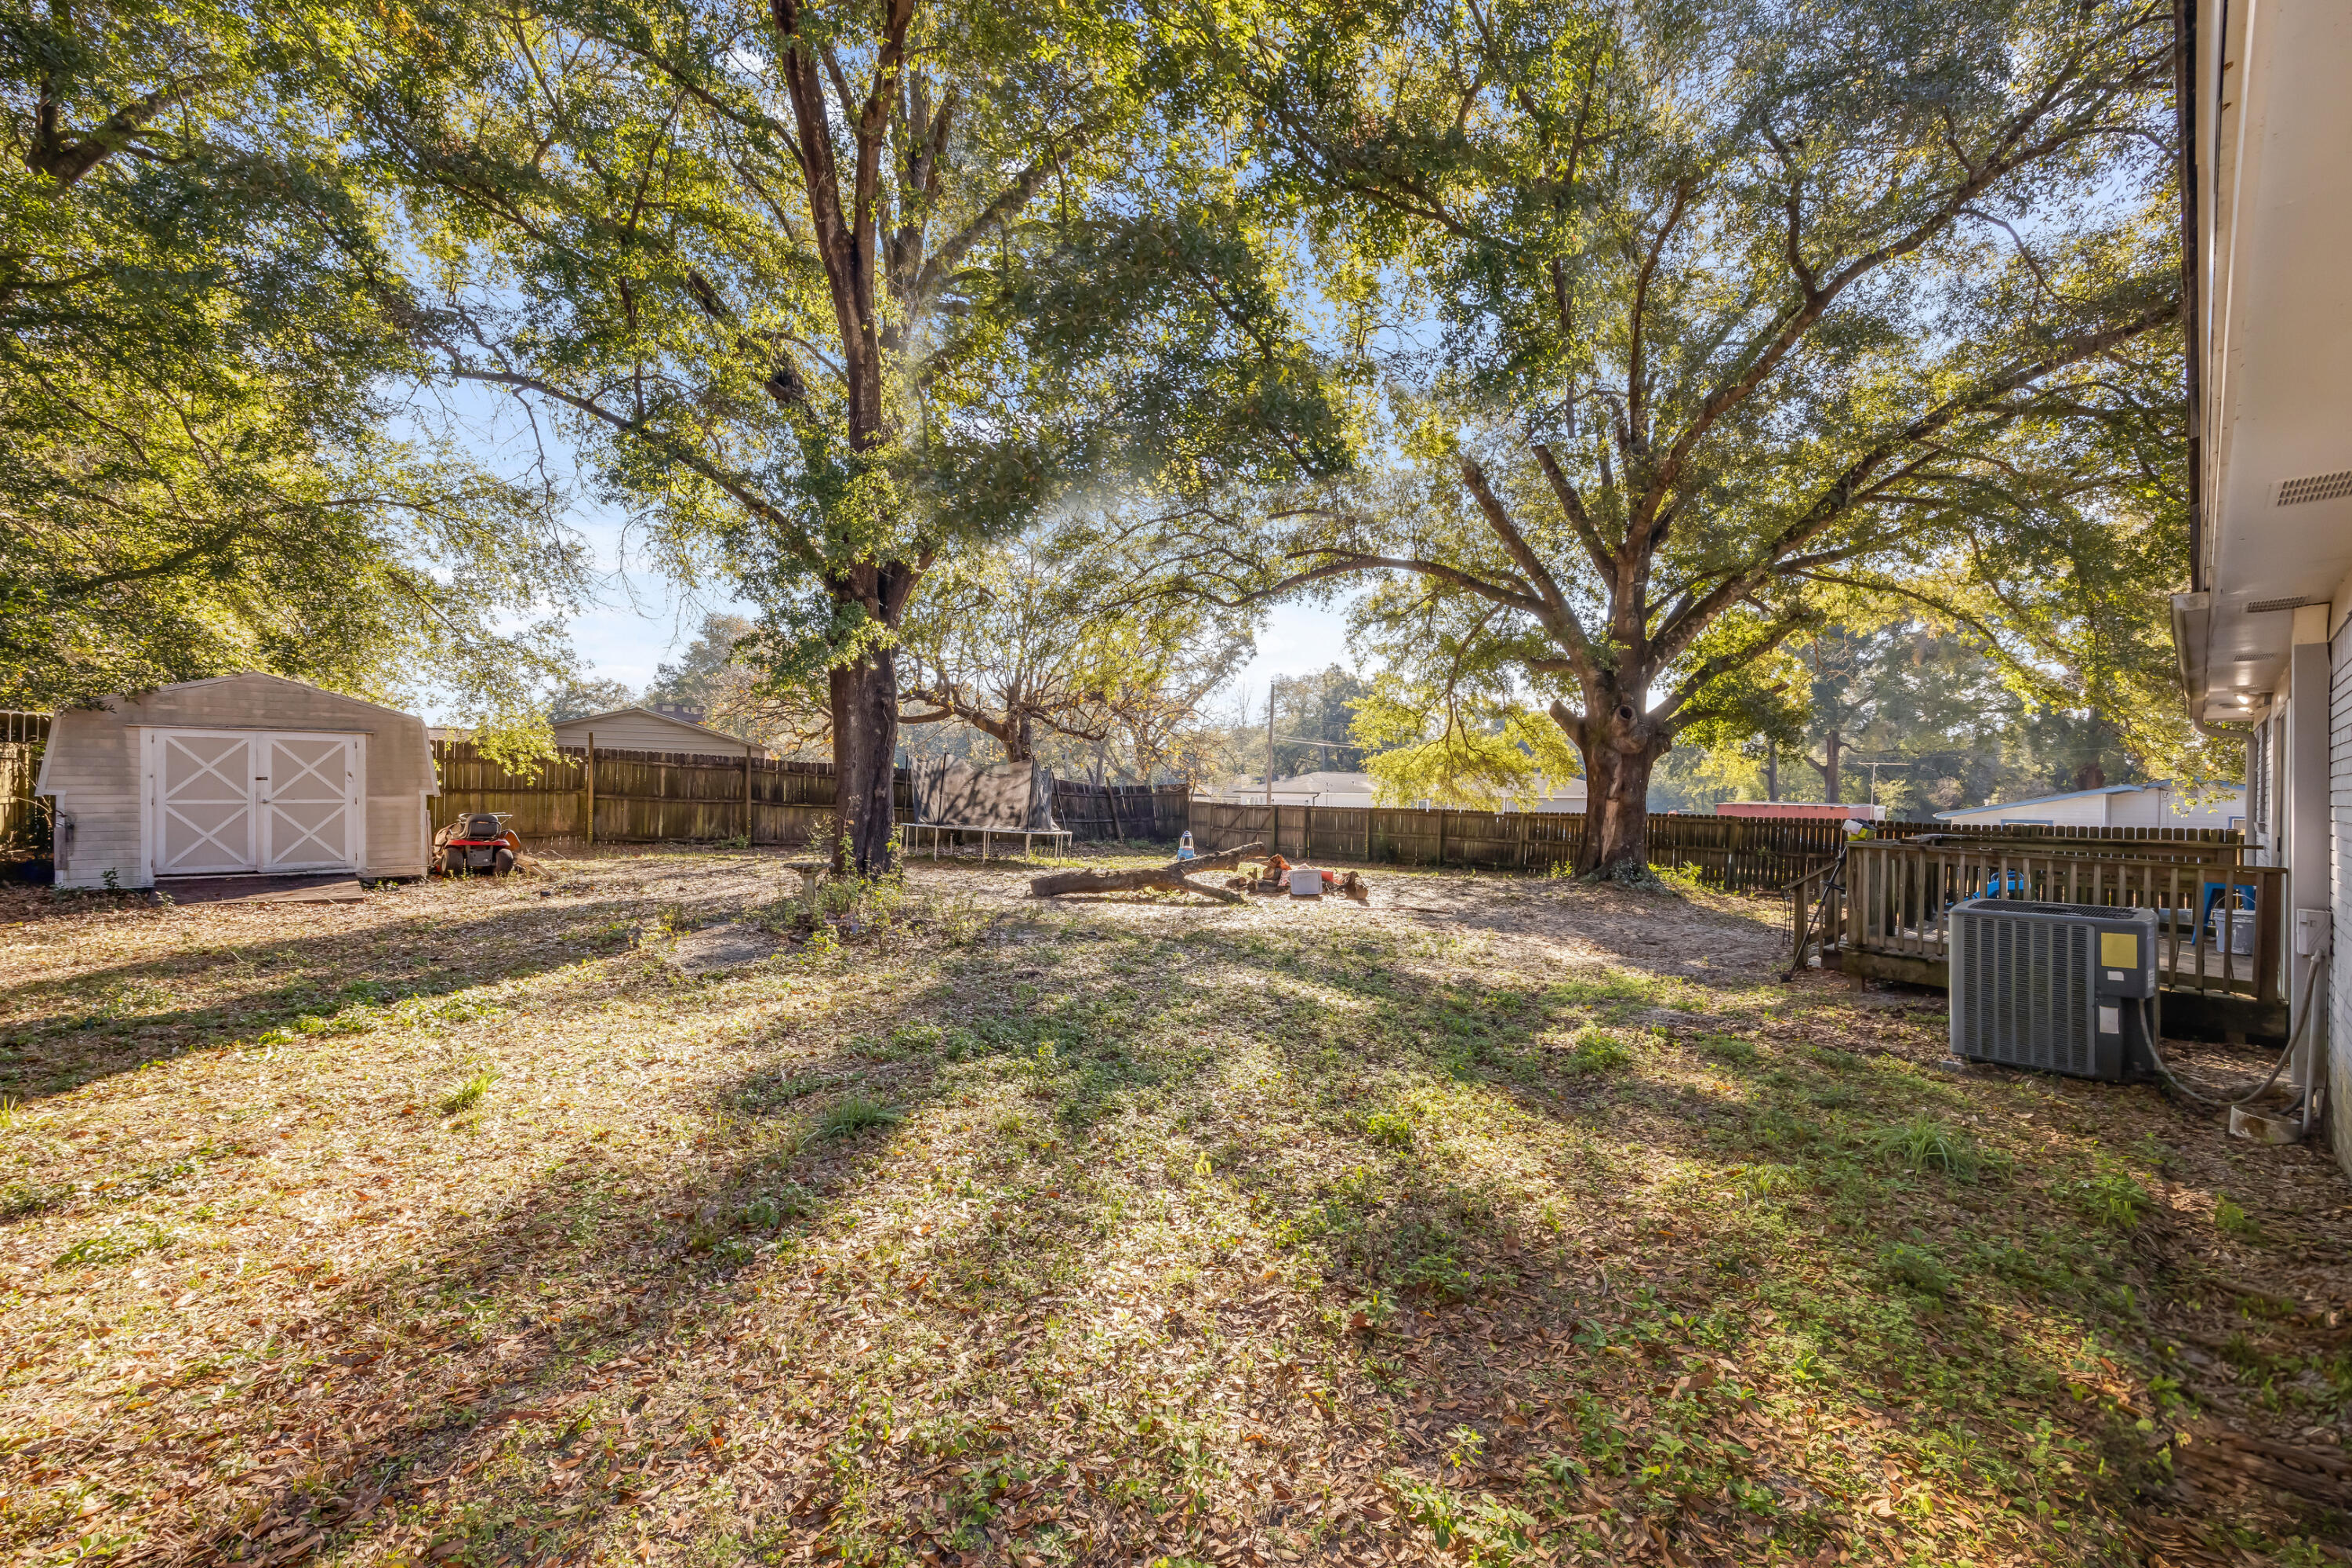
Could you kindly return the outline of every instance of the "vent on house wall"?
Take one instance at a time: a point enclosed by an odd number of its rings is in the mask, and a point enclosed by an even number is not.
[[[2276,504],[2282,507],[2352,496],[2352,468],[2332,473],[2284,480],[2279,485]]]
[[[2310,595],[2300,595],[2255,601],[2245,605],[2247,613],[2265,613],[2289,610],[2328,602]]]

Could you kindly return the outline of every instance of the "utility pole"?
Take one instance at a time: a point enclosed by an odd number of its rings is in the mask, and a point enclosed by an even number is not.
[[[1272,821],[1274,771],[1275,763],[1275,687],[1270,680],[1266,728],[1265,776],[1265,800],[1270,825]]]
[[[1875,805],[1879,802],[1876,793],[1877,770],[1883,766],[1899,771],[1911,765],[1906,762],[1894,762],[1874,761],[1869,763],[1853,764],[1868,766],[1871,771],[1870,804]]]

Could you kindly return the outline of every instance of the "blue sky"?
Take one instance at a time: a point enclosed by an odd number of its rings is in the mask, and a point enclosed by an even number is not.
[[[716,610],[751,616],[752,608],[709,585],[688,589],[639,560],[624,560],[623,527],[616,520],[581,520],[581,530],[593,546],[605,575],[596,605],[569,624],[585,677],[618,679],[638,689],[648,684],[663,661],[675,659],[693,637],[704,616]],[[1346,641],[1345,606],[1276,605],[1257,638],[1255,658],[1236,675],[1234,688],[1261,713],[1265,689],[1272,678],[1318,671],[1329,664],[1352,665]]]
[[[440,390],[414,412],[421,427],[436,427],[454,437],[488,468],[513,477],[541,471],[568,492],[570,522],[593,552],[599,579],[593,603],[566,623],[584,679],[611,679],[642,690],[665,660],[674,660],[693,639],[705,616],[715,611],[752,616],[752,607],[730,595],[722,583],[681,584],[630,546],[625,515],[597,501],[552,429],[534,433],[509,398],[469,387]],[[1318,671],[1333,663],[1352,667],[1346,641],[1346,601],[1328,606],[1302,604],[1274,607],[1256,640],[1256,654],[1219,698],[1220,708],[1239,695],[1261,717],[1268,684],[1273,678]],[[431,691],[415,704],[431,723],[454,721],[447,692]]]

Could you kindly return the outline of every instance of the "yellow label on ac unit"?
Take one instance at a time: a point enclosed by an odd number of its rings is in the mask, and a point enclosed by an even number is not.
[[[2138,938],[2137,933],[2108,931],[2100,935],[2100,964],[2101,968],[2133,969],[2138,966]]]

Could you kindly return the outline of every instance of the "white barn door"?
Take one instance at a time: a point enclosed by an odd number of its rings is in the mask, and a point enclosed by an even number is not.
[[[256,778],[261,832],[260,869],[270,873],[356,868],[361,860],[363,816],[360,785],[363,774],[360,737],[310,732],[270,733],[256,738]]]
[[[249,872],[256,868],[259,843],[255,819],[251,736],[235,731],[163,731],[151,734],[151,799],[153,814],[153,870],[158,876]]]
[[[181,730],[147,731],[146,794],[150,805],[149,837],[154,876],[355,870],[364,861],[364,737],[341,733]]]

